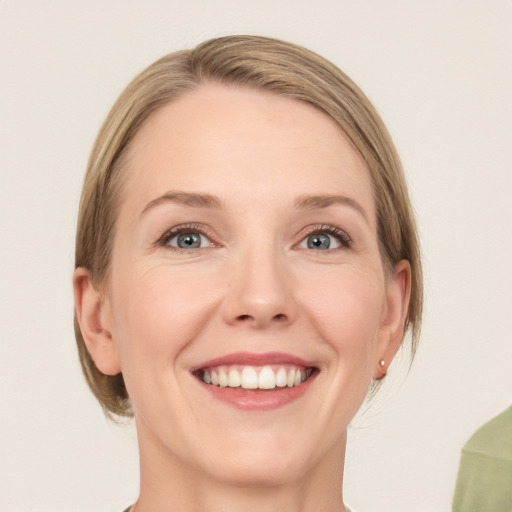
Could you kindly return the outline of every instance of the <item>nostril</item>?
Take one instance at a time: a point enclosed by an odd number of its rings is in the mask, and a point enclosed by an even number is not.
[[[255,320],[255,317],[251,315],[247,314],[242,314],[244,315],[239,315],[237,318],[238,321],[243,321]],[[288,320],[287,319],[287,315],[282,313],[276,315],[271,318],[273,319],[271,320],[280,322]]]

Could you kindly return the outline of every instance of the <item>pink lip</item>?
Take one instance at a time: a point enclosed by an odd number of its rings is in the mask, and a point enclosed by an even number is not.
[[[286,353],[274,352],[261,353],[261,354],[245,352],[237,352],[239,353],[234,353],[207,361],[190,369],[192,373],[200,369],[205,368],[224,365],[243,365],[260,366],[276,364],[290,364],[305,367],[313,367],[314,364],[303,359]]]
[[[209,385],[194,377],[198,384],[213,397],[239,409],[249,411],[269,411],[286,405],[302,397],[310,388],[317,375],[315,372],[310,378],[298,386],[290,388],[286,387],[273,390],[245,390]],[[283,353],[274,352],[259,354],[240,352],[217,358],[207,361],[191,369],[191,374],[203,368],[226,365],[245,365],[260,366],[276,364],[291,364],[308,368],[315,367],[312,363],[298,357]]]

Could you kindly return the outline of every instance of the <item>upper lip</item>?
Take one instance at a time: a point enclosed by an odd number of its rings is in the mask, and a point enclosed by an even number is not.
[[[316,366],[311,362],[290,354],[279,352],[254,353],[246,352],[237,352],[209,360],[193,367],[189,370],[192,372],[205,368],[226,365],[265,366],[265,365],[290,364],[308,368]]]

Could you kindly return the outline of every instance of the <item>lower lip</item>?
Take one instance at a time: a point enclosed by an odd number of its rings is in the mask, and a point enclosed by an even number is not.
[[[292,387],[276,388],[272,390],[245,390],[238,388],[221,387],[212,385],[199,381],[203,388],[208,392],[216,399],[223,401],[239,409],[251,411],[265,411],[279,408],[291,403],[303,396],[307,392],[317,374],[313,374],[310,378],[298,386]]]

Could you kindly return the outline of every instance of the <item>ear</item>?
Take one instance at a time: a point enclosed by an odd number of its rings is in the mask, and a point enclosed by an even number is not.
[[[87,348],[98,369],[106,375],[116,375],[121,372],[118,351],[110,330],[110,304],[103,294],[94,287],[91,274],[87,269],[80,267],[73,272],[73,284],[76,316]]]
[[[384,305],[382,322],[375,353],[374,370],[373,379],[382,379],[386,374],[389,366],[400,346],[404,335],[404,326],[410,300],[411,286],[411,269],[408,260],[401,260],[395,266],[393,275],[387,280],[386,295],[386,301]]]

